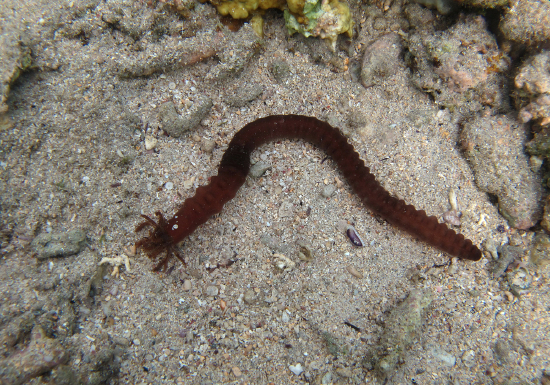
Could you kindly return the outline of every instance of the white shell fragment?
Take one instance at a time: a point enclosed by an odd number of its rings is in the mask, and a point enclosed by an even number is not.
[[[457,195],[454,189],[450,189],[449,192],[449,201],[451,208],[451,210],[458,211],[457,199]]]
[[[112,258],[108,257],[103,257],[99,263],[99,265],[101,265],[105,263],[108,263],[113,266],[113,272],[110,274],[118,278],[120,274],[119,268],[123,265],[125,266],[127,273],[131,273],[129,257],[123,254],[119,255],[121,256],[116,256]]]
[[[285,256],[281,254],[274,254],[273,257],[275,258],[274,263],[277,268],[281,270],[288,271],[292,270],[295,266],[297,264]]]
[[[304,370],[299,362],[295,365],[289,365],[289,367],[290,371],[296,375],[300,375]]]
[[[157,139],[150,135],[147,135],[145,138],[145,149],[147,150],[151,150],[155,148],[157,144]]]
[[[454,210],[446,211],[443,215],[443,219],[445,222],[455,226],[461,226],[461,221],[460,219],[462,215],[462,213],[458,211]]]

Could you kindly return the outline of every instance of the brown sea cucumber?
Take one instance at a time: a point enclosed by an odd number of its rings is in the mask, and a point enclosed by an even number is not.
[[[171,219],[167,220],[157,211],[158,223],[146,215],[141,215],[147,220],[135,228],[137,232],[148,226],[153,227],[149,235],[136,242],[137,247],[143,248],[150,258],[154,260],[162,253],[166,252],[154,269],[156,271],[165,267],[171,257],[175,256],[185,264],[184,260],[176,249],[176,245],[187,237],[200,225],[204,223],[213,215],[220,212],[226,202],[233,198],[245,181],[250,168],[250,156],[253,150],[264,143],[282,139],[303,139],[323,149],[336,163],[355,193],[360,197],[365,206],[395,226],[407,232],[413,236],[453,256],[476,261],[481,258],[481,251],[468,239],[452,230],[432,216],[427,216],[423,210],[417,210],[411,205],[407,205],[404,201],[391,196],[376,180],[347,139],[339,130],[316,118],[297,115],[275,115],[259,119],[248,124],[235,134],[222,158],[218,170],[218,175],[211,178],[210,184],[198,188],[195,195],[185,200],[177,212]]]

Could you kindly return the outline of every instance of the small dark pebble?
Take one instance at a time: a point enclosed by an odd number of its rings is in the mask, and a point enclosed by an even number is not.
[[[354,228],[352,226],[348,226],[347,230],[346,228],[346,233],[350,240],[355,246],[362,247],[363,245],[363,243],[361,239]]]
[[[505,227],[503,224],[501,224],[497,226],[496,230],[501,233],[502,233],[506,232],[506,228]]]

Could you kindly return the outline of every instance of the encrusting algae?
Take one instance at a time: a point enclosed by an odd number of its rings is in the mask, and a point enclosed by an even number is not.
[[[230,15],[235,19],[246,19],[253,16],[257,19],[265,10],[273,8],[283,10],[287,29],[291,35],[297,32],[307,37],[320,37],[329,41],[334,50],[338,35],[345,33],[352,38],[354,24],[347,3],[337,0],[238,0],[210,0],[222,16]],[[258,35],[262,36],[264,32],[255,28]]]

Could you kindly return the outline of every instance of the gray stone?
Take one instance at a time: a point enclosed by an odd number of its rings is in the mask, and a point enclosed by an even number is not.
[[[501,362],[506,364],[510,362],[510,344],[506,340],[502,338],[496,341],[494,350],[496,355]]]
[[[494,266],[492,270],[494,278],[498,278],[502,276],[505,272],[510,264],[516,259],[520,259],[523,254],[523,250],[521,248],[508,245],[503,245],[498,248],[499,257]]]
[[[260,96],[263,91],[263,87],[259,84],[253,84],[246,82],[244,84],[240,83],[233,87],[232,93],[230,92],[227,98],[227,103],[232,106],[238,108],[243,107]]]
[[[330,198],[334,193],[336,189],[336,186],[329,184],[331,185],[325,185],[323,188],[321,195],[326,198]]]
[[[212,105],[211,99],[205,96],[198,96],[182,114],[181,116],[177,113],[175,105],[171,102],[163,103],[160,107],[158,116],[164,131],[174,137],[181,137],[186,132],[198,126],[211,109]]]
[[[279,60],[275,60],[271,65],[270,69],[273,76],[277,82],[281,82],[287,79],[291,72],[290,66],[285,62],[287,61]]]
[[[525,230],[535,225],[541,216],[541,204],[542,190],[540,177],[531,171],[528,158],[524,151],[527,128],[505,115],[479,117],[465,124],[462,133],[462,144],[467,158],[474,172],[477,186],[483,191],[497,196],[499,211],[508,221],[510,226],[519,229]]]
[[[271,168],[271,165],[261,161],[260,161],[256,163],[250,168],[250,173],[249,171],[250,176],[255,177],[253,178],[258,178],[264,174],[267,170]]]
[[[217,286],[211,285],[206,288],[206,295],[209,296],[217,296],[219,292],[219,290]]]
[[[32,242],[31,246],[36,253],[38,259],[45,259],[55,257],[65,257],[77,254],[86,246],[86,235],[82,230],[76,229],[65,233],[57,234],[44,233],[37,236]]]
[[[400,56],[403,49],[399,35],[391,33],[381,37],[367,48],[364,55],[361,70],[361,74],[362,84],[366,87],[370,87],[380,83],[386,78],[394,75],[397,71],[401,62]]]
[[[441,347],[437,346],[432,346],[431,350],[431,354],[437,359],[442,362],[445,366],[452,367],[456,364],[456,358],[451,354],[442,349]]]
[[[257,297],[257,296],[253,289],[248,289],[244,294],[244,298],[243,296],[244,301],[248,304],[252,304],[256,301]]]

